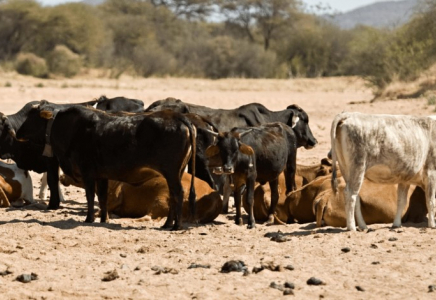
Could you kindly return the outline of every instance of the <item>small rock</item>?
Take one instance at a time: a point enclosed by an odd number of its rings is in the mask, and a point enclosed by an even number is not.
[[[134,271],[138,271],[142,269],[138,266],[136,266],[134,270]]]
[[[16,277],[16,280],[21,282],[23,283],[27,283],[31,281],[36,280],[38,279],[38,275],[34,273],[30,273],[32,274],[23,274]]]
[[[178,272],[177,270],[173,268],[169,268],[165,267],[164,268],[157,266],[155,266],[151,268],[154,272],[155,271],[154,275],[159,275],[163,273],[165,274],[169,273],[174,275],[177,274],[178,274]]]
[[[137,253],[141,253],[143,254],[149,252],[149,251],[148,247],[143,246],[141,247],[137,250]]]
[[[125,258],[127,257],[127,255],[123,253],[122,254],[121,252],[120,257]]]
[[[351,251],[349,247],[345,247],[341,249],[342,252],[347,253]]]
[[[3,271],[0,271],[0,276],[4,276],[14,273],[8,269],[7,269]]]
[[[325,283],[321,282],[323,281],[319,279],[314,277],[311,277],[311,278],[307,280],[307,284],[310,285],[322,285]]]
[[[121,270],[129,270],[129,266],[125,264],[124,264],[121,266]]]
[[[372,249],[376,249],[379,247],[375,244],[371,244],[370,248],[371,247]]]
[[[286,269],[292,271],[294,270],[294,267],[292,265],[288,265],[284,267]]]
[[[105,273],[105,275],[102,279],[102,281],[107,282],[112,281],[118,278],[119,278],[119,276],[116,269],[112,270],[114,271],[109,271]]]
[[[429,285],[428,288],[429,289],[428,292],[432,292],[436,291],[436,285]]]
[[[368,227],[367,233],[374,232],[375,232],[375,229],[369,228]]]
[[[276,289],[281,290],[279,291],[284,291],[284,286],[281,284],[277,284],[277,283],[273,281],[273,282],[270,283],[270,287]]]
[[[363,292],[366,290],[364,289],[360,286],[357,286],[355,287],[357,291]]]
[[[240,260],[236,261],[237,260],[232,260],[227,262],[222,266],[221,271],[221,273],[240,272],[242,272],[247,268],[244,262]]]
[[[251,272],[247,269],[246,268],[243,272],[243,276],[248,276],[250,273]]]
[[[378,265],[381,263],[379,261],[375,261],[371,263],[374,265]]]
[[[283,291],[283,295],[294,295],[294,294],[293,290],[289,288],[285,288]]]
[[[399,239],[395,237],[392,237],[387,240],[389,241],[396,241]]]
[[[50,287],[49,286],[48,291],[52,292],[50,291],[53,291],[53,289],[54,288]]]
[[[295,287],[294,283],[289,282],[285,282],[284,287],[287,288],[291,289],[295,289]]]
[[[188,268],[188,269],[199,268],[206,268],[208,269],[212,266],[209,264],[204,265],[200,264],[196,264],[192,263]]]

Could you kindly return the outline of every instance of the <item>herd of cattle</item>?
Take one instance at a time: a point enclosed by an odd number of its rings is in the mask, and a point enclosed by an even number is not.
[[[62,195],[59,183],[84,187],[87,201],[87,216],[85,222],[94,222],[94,198],[97,193],[100,210],[100,220],[105,223],[110,213],[121,217],[142,218],[167,218],[164,227],[181,228],[182,221],[207,223],[212,221],[221,213],[227,213],[229,196],[233,193],[236,209],[235,224],[243,225],[241,206],[248,214],[247,228],[253,228],[256,222],[279,224],[316,222],[317,226],[327,225],[356,230],[355,217],[360,228],[365,229],[367,224],[393,222],[393,227],[401,226],[401,222],[423,222],[428,216],[428,227],[435,227],[434,213],[436,182],[436,118],[422,117],[341,113],[333,120],[331,134],[332,147],[328,158],[323,158],[319,164],[307,166],[297,164],[297,148],[311,149],[318,143],[310,130],[308,114],[297,105],[292,105],[281,111],[270,111],[261,104],[253,103],[229,110],[217,109],[186,103],[174,98],[156,101],[145,109],[142,101],[120,97],[109,99],[103,96],[96,100],[75,104],[55,104],[44,100],[30,102],[14,115],[0,114],[0,155],[2,159],[12,159],[17,164],[0,163],[0,206],[6,207],[19,198],[34,203],[32,182],[27,170],[43,173],[50,190],[49,210],[59,208]],[[46,198],[43,183],[39,198]],[[59,168],[65,173],[60,177]]]

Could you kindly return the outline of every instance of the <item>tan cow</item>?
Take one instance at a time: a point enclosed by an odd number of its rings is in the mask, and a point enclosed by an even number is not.
[[[167,216],[169,208],[169,192],[167,184],[164,178],[158,173],[150,170],[149,174],[142,185],[138,186],[134,186],[126,183],[110,180],[108,190],[108,212],[123,218],[140,218],[147,216],[146,218],[159,219]],[[197,197],[196,208],[196,220],[201,223],[205,223],[213,221],[220,213],[222,209],[222,201],[218,192],[214,190],[205,182],[197,178],[195,180],[195,188]],[[188,200],[191,177],[189,173],[184,173],[182,177],[182,183],[184,190],[183,219],[188,219],[189,215],[188,204]],[[61,178],[61,183],[67,186],[71,184],[81,188],[81,184],[76,182],[71,178],[64,175]]]
[[[326,175],[331,173],[331,162],[327,159],[322,159],[319,164],[309,165],[297,165],[295,180],[297,188],[297,190],[290,193],[288,197],[285,193],[285,179],[283,173],[279,177],[279,199],[276,210],[275,219],[275,224],[294,223],[295,219],[302,223],[311,222],[315,221],[315,216],[312,209],[312,201],[304,201],[304,199],[310,198],[314,199],[317,193],[317,189],[313,187],[300,190],[302,186],[312,181],[317,177]],[[271,198],[271,193],[268,185],[257,185],[254,194],[254,217],[257,222],[263,222],[267,221]],[[244,209],[248,209],[245,197],[244,199]]]
[[[397,185],[390,185],[378,184],[365,179],[359,194],[361,201],[361,207],[363,216],[367,224],[384,223],[392,223],[395,217],[397,206]],[[344,194],[345,185],[345,181],[342,177],[338,179],[338,192],[337,196],[329,186],[331,182],[331,176],[326,176],[313,182],[312,185],[318,185],[323,186],[322,190],[313,201],[313,210],[316,215],[316,224],[318,228],[324,225],[339,227],[346,227],[345,197]],[[408,192],[407,201],[402,213],[402,222],[409,222],[420,223],[426,220],[427,211],[424,191],[418,187],[411,187]]]
[[[35,202],[33,198],[33,189],[32,180],[28,172],[17,167],[15,163],[10,164],[0,160],[0,207],[9,207],[14,202],[19,200],[21,201],[23,200],[31,203]]]

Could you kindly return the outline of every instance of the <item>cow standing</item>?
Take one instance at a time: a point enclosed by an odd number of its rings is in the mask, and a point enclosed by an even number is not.
[[[57,110],[55,106],[42,101],[40,105],[30,111],[26,120],[17,132],[17,137],[24,145],[36,147],[42,154],[43,148],[47,149],[46,138],[46,128],[51,121],[51,132],[48,133],[50,146],[64,173],[74,178],[79,177],[84,181],[88,206],[86,222],[94,222],[94,195],[97,184],[97,193],[102,213],[101,222],[105,222],[107,214],[107,201],[108,179],[116,180],[133,184],[141,184],[143,180],[142,173],[149,169],[153,169],[161,173],[167,181],[170,193],[170,207],[167,220],[163,227],[170,227],[174,223],[173,230],[179,229],[181,224],[181,213],[183,201],[183,190],[181,182],[181,176],[191,155],[195,153],[195,130],[187,119],[181,114],[169,111],[145,114],[111,115],[95,109],[79,106],[74,106],[64,109]],[[191,208],[195,205],[194,175],[191,184],[190,198]]]
[[[274,223],[274,214],[279,195],[278,188],[278,177],[285,169],[286,192],[292,191],[295,187],[296,152],[299,142],[291,127],[281,123],[272,123],[257,127],[253,127],[235,128],[228,132],[218,134],[216,144],[209,147],[206,151],[207,157],[219,156],[222,162],[222,169],[224,174],[228,175],[232,175],[235,189],[234,194],[236,210],[235,224],[242,225],[241,210],[241,195],[244,189],[246,190],[249,207],[248,213],[249,217],[248,224],[248,228],[253,228],[255,224],[253,212],[254,194],[255,181],[264,184],[269,181],[272,197],[268,221],[269,225]]]
[[[292,127],[296,135],[302,138],[305,138],[306,142],[303,146],[309,149],[315,146],[317,142],[313,135],[309,126],[309,118],[307,114],[303,109],[296,105],[290,105],[285,110],[277,111],[271,111],[261,104],[257,103],[250,103],[234,109],[216,109],[184,102],[178,99],[172,98],[155,101],[144,111],[161,111],[167,109],[184,113],[194,113],[207,119],[221,132],[229,131],[235,127],[257,126],[268,123],[280,122]],[[210,182],[211,176],[208,169],[202,169],[208,159],[198,154],[197,159],[198,164],[196,171],[197,176],[205,181]],[[228,191],[224,185],[224,212],[228,212]],[[198,149],[197,153],[202,153],[205,149]],[[219,178],[219,181],[223,182],[224,178]],[[211,187],[216,188],[212,183]],[[228,178],[224,179],[228,182]]]
[[[434,213],[436,185],[436,120],[430,117],[419,117],[403,115],[376,115],[357,113],[340,113],[335,118],[332,124],[331,133],[333,174],[332,179],[333,190],[337,191],[336,168],[336,160],[339,164],[339,168],[346,183],[345,193],[347,226],[348,230],[356,230],[355,213],[359,227],[363,230],[367,227],[362,215],[359,194],[364,178],[374,182],[389,184],[398,184],[397,193],[397,210],[392,227],[401,227],[401,217],[406,201],[407,193],[411,184],[419,185],[425,190],[428,213],[428,227],[435,227],[435,218]]]

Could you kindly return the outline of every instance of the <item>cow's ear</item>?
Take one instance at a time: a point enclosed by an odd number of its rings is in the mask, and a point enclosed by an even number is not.
[[[243,143],[240,143],[239,148],[240,152],[247,155],[251,155],[250,156],[254,154],[254,150],[249,146]]]
[[[43,110],[40,112],[40,116],[45,119],[52,119],[53,117],[53,112],[51,111]]]
[[[212,145],[210,146],[206,149],[205,153],[208,158],[212,157],[216,155],[220,152],[219,147],[216,145]]]
[[[323,158],[321,161],[321,165],[332,166],[332,162],[327,158]]]

